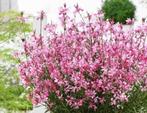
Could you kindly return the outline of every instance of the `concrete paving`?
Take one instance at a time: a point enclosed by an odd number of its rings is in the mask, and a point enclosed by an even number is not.
[[[43,105],[34,107],[32,111],[26,112],[29,113],[49,113],[51,112],[46,112],[46,110],[45,106],[41,106]]]
[[[34,105],[33,110],[29,111],[25,111],[19,112],[11,111],[11,113],[49,113],[51,112],[46,112],[46,110],[45,106],[41,105],[39,106],[35,106]],[[0,108],[0,113],[7,113],[7,110],[6,110],[2,108]]]

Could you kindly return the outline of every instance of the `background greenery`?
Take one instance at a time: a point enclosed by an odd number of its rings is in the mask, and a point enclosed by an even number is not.
[[[30,23],[26,23],[23,21],[21,21],[22,16],[23,18],[23,13],[21,13],[13,11],[8,11],[10,12],[6,12],[0,13],[0,47],[1,45],[0,50],[0,108],[3,108],[8,110],[9,111],[24,111],[32,109],[32,104],[26,98],[26,92],[24,88],[21,84],[19,77],[19,75],[16,68],[18,61],[15,57],[14,59],[13,52],[17,50],[16,49],[8,47],[9,46],[5,47],[5,45],[9,45],[10,41],[11,43],[15,43],[16,37],[20,36],[25,37],[26,34],[30,32],[31,32],[32,28]]]
[[[102,8],[102,9],[104,13],[104,18],[107,19],[113,19],[115,23],[118,22],[125,24],[128,17],[129,18],[134,18],[135,14],[136,7],[135,6],[130,0],[105,0],[104,4]]]

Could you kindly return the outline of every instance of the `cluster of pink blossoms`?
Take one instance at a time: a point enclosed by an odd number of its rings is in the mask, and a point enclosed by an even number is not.
[[[133,89],[134,85],[138,84],[145,91],[147,87],[147,45],[146,41],[147,35],[147,25],[142,25],[135,29],[131,29],[128,31],[124,30],[123,25],[119,24],[120,23],[115,24],[111,21],[108,20],[104,21],[102,17],[103,14],[98,10],[98,13],[92,14],[87,13],[86,16],[81,17],[81,12],[83,11],[79,6],[75,6],[74,16],[68,16],[69,9],[65,5],[61,9],[60,14],[59,12],[61,21],[64,31],[60,33],[57,27],[59,25],[53,24],[48,24],[45,28],[48,32],[49,35],[45,37],[33,35],[30,39],[24,42],[24,53],[27,57],[26,60],[22,60],[19,66],[19,70],[23,84],[28,88],[31,88],[30,93],[30,98],[34,104],[42,103],[43,102],[47,102],[51,104],[56,104],[54,103],[50,103],[49,97],[51,93],[55,93],[60,100],[66,101],[68,105],[75,109],[77,109],[82,106],[86,102],[88,102],[89,108],[97,109],[99,104],[104,104],[109,101],[111,105],[116,105],[122,102],[127,102],[129,95]],[[111,95],[110,101],[105,99],[106,95]],[[78,91],[83,93],[79,96],[74,96],[79,94]],[[79,16],[81,20],[75,18]]]

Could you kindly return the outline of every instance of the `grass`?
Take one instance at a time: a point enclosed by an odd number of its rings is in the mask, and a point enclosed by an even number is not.
[[[26,95],[25,90],[23,86],[19,84],[19,79],[18,74],[16,70],[17,69],[12,69],[8,72],[10,73],[5,74],[4,75],[5,71],[1,66],[0,73],[0,108],[2,108],[6,109],[10,111],[23,111],[30,110],[32,109],[32,105],[31,102],[30,102],[26,99]],[[15,82],[12,81],[15,80]]]
[[[4,84],[0,84],[0,107],[3,108],[8,109],[6,110],[17,111],[23,111],[30,110],[32,109],[32,105],[31,102],[28,101],[23,94],[24,94],[24,90],[23,86],[19,85],[15,86],[11,86],[5,87]]]
[[[6,43],[9,44],[8,42],[16,39],[14,38],[23,33],[25,38],[25,33],[29,33],[31,31],[32,27],[31,23],[23,23],[20,21],[18,21],[18,17],[22,17],[21,13],[13,11],[9,11],[7,12],[0,13],[0,23],[1,27],[0,28],[0,44],[1,46],[0,51],[0,109],[5,109],[9,111],[12,113],[12,111],[16,112],[17,111],[22,111],[31,110],[32,108],[32,104],[26,98],[26,91],[20,83],[19,75],[17,71],[16,66],[18,64],[18,60],[13,56],[13,52],[15,52],[15,49],[13,48],[6,48],[2,46],[1,44]],[[7,16],[8,22],[6,19]]]

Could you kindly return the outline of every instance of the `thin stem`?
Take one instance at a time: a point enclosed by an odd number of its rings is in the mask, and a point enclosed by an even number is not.
[[[40,22],[40,36],[42,36],[42,23],[43,19],[41,17]]]

